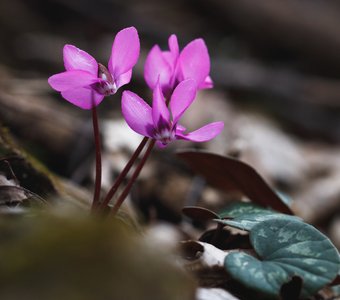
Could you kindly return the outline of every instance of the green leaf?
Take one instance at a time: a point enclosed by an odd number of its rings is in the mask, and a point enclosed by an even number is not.
[[[339,255],[336,249],[327,237],[310,225],[297,220],[271,219],[260,223],[254,226],[250,232],[250,241],[259,257],[259,259],[242,252],[237,252],[229,254],[225,260],[225,267],[227,271],[233,278],[249,288],[253,289],[273,298],[278,298],[281,286],[290,281],[293,276],[298,276],[302,278],[303,282],[301,297],[309,297],[325,286],[333,281],[339,271],[340,265]]]
[[[243,230],[250,230],[257,224],[266,220],[273,219],[300,220],[298,217],[284,214],[276,212],[270,209],[263,208],[259,206],[252,203],[239,202],[235,202],[230,205],[226,208],[219,215],[220,219],[228,218],[225,220],[215,220],[216,222]]]

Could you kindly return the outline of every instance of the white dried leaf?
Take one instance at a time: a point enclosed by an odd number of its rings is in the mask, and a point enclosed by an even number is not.
[[[291,136],[281,130],[273,123],[263,117],[248,115],[240,115],[236,122],[237,134],[238,138],[235,142],[236,147],[240,147],[241,156],[242,160],[250,164],[256,168],[262,176],[269,180],[274,179],[283,181],[292,186],[295,186],[303,181],[309,167],[304,158],[303,152],[301,150],[301,144]]]
[[[7,179],[7,177],[3,174],[0,173],[0,187],[1,185],[8,186],[17,186],[16,182],[12,179]]]
[[[156,223],[158,224],[154,224],[147,229],[145,236],[145,241],[150,245],[157,248],[162,248],[171,250],[175,250],[175,247],[182,237],[176,226],[171,225],[166,223]]]
[[[202,265],[204,265],[208,267],[218,266],[223,267],[224,263],[224,260],[228,253],[208,243],[200,242],[199,243],[204,247],[204,251],[200,259],[202,263]]]
[[[208,243],[195,241],[189,241],[183,243],[183,247],[187,246],[187,253],[190,253],[190,258],[185,264],[187,268],[193,271],[198,271],[203,269],[219,267],[223,269],[225,257],[231,252],[223,251]]]
[[[24,190],[19,186],[17,184],[14,180],[9,180],[5,175],[1,174],[0,175],[0,205],[11,203],[20,202],[28,198]]]
[[[223,289],[219,288],[198,288],[196,294],[196,300],[238,300],[240,299],[236,298],[232,295]]]
[[[103,139],[105,148],[110,152],[118,152],[124,149],[133,152],[138,146],[142,139],[141,135],[138,134],[131,130],[123,119],[118,119],[113,121],[111,120],[105,120],[102,124]]]

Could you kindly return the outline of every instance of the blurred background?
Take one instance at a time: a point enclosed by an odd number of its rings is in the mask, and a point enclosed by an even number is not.
[[[82,111],[63,100],[47,83],[48,77],[63,70],[62,51],[64,44],[73,44],[89,53],[106,66],[114,35],[124,27],[135,26],[140,34],[141,55],[131,83],[126,87],[147,99],[150,95],[143,78],[143,66],[147,53],[155,43],[166,50],[169,34],[176,33],[182,48],[193,39],[200,37],[205,39],[211,58],[211,76],[215,84],[214,90],[201,91],[195,104],[187,113],[185,121],[189,128],[194,129],[209,121],[223,120],[226,125],[223,134],[210,143],[202,145],[175,144],[163,151],[155,151],[132,195],[134,204],[143,212],[144,221],[156,218],[179,223],[181,207],[189,202],[216,209],[222,207],[228,197],[205,185],[204,180],[196,177],[173,154],[175,149],[191,146],[200,147],[216,153],[233,155],[251,164],[275,188],[295,200],[295,210],[308,221],[323,227],[336,243],[340,246],[340,156],[340,0],[256,0],[171,0],[144,1],[130,0],[121,1],[109,0],[1,0],[0,8],[0,121],[21,145],[54,172],[80,185],[91,186],[93,178],[93,155],[91,117],[88,111]],[[108,187],[138,143],[139,138],[127,128],[121,118],[120,101],[121,89],[117,94],[105,100],[99,107],[102,124],[104,152],[104,188]]]

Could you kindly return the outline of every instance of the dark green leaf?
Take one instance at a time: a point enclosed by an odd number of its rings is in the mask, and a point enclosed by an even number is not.
[[[277,219],[295,220],[299,220],[299,218],[294,216],[278,213],[270,209],[266,209],[252,203],[238,202],[233,203],[223,210],[224,211],[218,215],[222,219],[226,218],[226,220],[214,220],[219,223],[240,229],[249,231],[254,226],[260,222],[274,218]]]
[[[301,277],[303,282],[301,293],[301,297],[308,297],[315,294],[319,290],[326,285],[332,282],[337,275],[340,265],[339,255],[336,249],[327,237],[310,225],[296,220],[279,220],[271,219],[260,223],[253,227],[250,233],[250,240],[254,248],[260,259],[254,257],[242,252],[232,253],[227,256],[225,260],[225,268],[233,278],[239,281],[244,285],[274,298],[278,298],[282,284],[287,284],[295,276]]]

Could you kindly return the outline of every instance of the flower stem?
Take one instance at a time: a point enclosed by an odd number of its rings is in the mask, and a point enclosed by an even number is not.
[[[101,151],[101,143],[99,130],[98,119],[97,110],[95,105],[93,105],[92,110],[92,115],[93,127],[95,146],[95,158],[96,162],[95,181],[95,187],[92,205],[90,210],[94,211],[97,207],[99,203],[100,199],[101,181],[102,172]]]
[[[111,200],[114,195],[122,182],[123,181],[133,165],[141,152],[149,139],[148,137],[144,137],[140,144],[139,145],[126,165],[115,181],[111,188],[107,194],[103,202],[99,208],[104,209],[108,204]]]
[[[140,162],[136,168],[129,181],[122,193],[117,200],[114,205],[111,212],[112,215],[116,215],[117,212],[124,201],[126,197],[130,191],[132,186],[140,173],[144,165],[154,146],[156,141],[155,140],[151,140]]]

